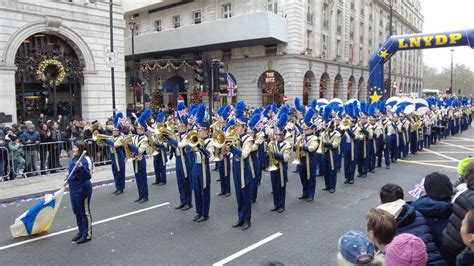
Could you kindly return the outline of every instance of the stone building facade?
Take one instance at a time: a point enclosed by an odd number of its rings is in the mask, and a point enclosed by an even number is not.
[[[59,110],[57,114],[69,115],[73,117],[81,117],[89,121],[96,120],[104,121],[107,117],[112,116],[112,102],[111,71],[106,64],[105,55],[110,46],[109,1],[67,0],[63,1],[9,0],[0,0],[0,111],[12,117],[12,122],[17,122],[17,116],[25,112],[16,107],[22,102],[23,97],[27,99],[24,107],[27,111],[26,119],[34,119],[44,104],[50,100],[51,88],[35,79],[34,75],[27,76],[23,79],[17,74],[23,70],[17,67],[18,55],[23,54],[34,53],[37,57],[41,49],[56,49],[55,53],[59,53],[58,59],[62,61],[62,56],[72,56],[78,59],[82,68],[82,74],[81,81],[69,86],[72,83],[68,75],[66,81],[57,88],[56,102],[64,101],[64,110]],[[124,45],[124,22],[121,1],[114,1],[113,12],[114,49],[118,54],[115,69],[115,85],[117,110],[125,110],[125,92]],[[31,69],[34,74],[36,69]]]

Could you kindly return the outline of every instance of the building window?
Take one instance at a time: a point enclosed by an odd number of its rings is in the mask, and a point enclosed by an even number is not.
[[[222,58],[224,61],[229,60],[233,59],[232,58],[232,50],[230,49],[226,49],[228,50],[223,50],[222,53]]]
[[[274,14],[278,14],[278,0],[267,0],[267,10],[276,13]]]
[[[232,10],[231,3],[227,3],[227,4],[222,5],[222,17],[224,18],[228,18],[232,17]]]
[[[266,45],[265,48],[265,54],[266,56],[275,55],[277,54],[277,46],[276,44],[274,45]]]
[[[306,46],[307,49],[310,50],[313,48],[312,45],[312,32],[309,30],[308,29],[306,36],[307,41]]]
[[[307,23],[312,24],[313,24],[313,20],[312,5],[312,0],[307,0]]]
[[[322,38],[323,36],[322,41],[322,57],[325,58],[326,58],[327,54],[327,39],[328,39],[327,35],[323,35]]]
[[[161,23],[161,19],[157,20],[155,22],[155,30],[158,32],[162,30]]]
[[[325,30],[326,28],[326,31],[329,27],[328,10],[328,6],[325,4],[324,3],[323,10],[323,17],[322,15],[323,22],[323,26]]]
[[[177,15],[172,17],[173,27],[175,28],[179,28],[180,26],[180,17],[181,16]]]
[[[201,22],[201,11],[197,11],[193,12],[194,25],[195,24],[200,24]]]
[[[337,58],[341,58],[342,54],[342,45],[341,40],[337,40],[336,43],[336,56]]]

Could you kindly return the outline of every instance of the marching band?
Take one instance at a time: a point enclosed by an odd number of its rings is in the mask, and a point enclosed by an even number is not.
[[[298,199],[310,202],[316,197],[316,177],[323,174],[325,186],[322,190],[332,193],[336,191],[337,175],[343,165],[345,184],[354,184],[356,169],[358,178],[364,178],[381,166],[384,159],[386,170],[400,159],[406,159],[410,153],[414,154],[450,135],[455,135],[467,129],[472,123],[472,104],[470,99],[417,99],[393,97],[370,104],[353,99],[344,103],[339,99],[328,100],[324,99],[313,100],[309,106],[303,106],[297,98],[293,105],[285,103],[278,108],[275,104],[255,109],[251,113],[245,102],[239,101],[234,107],[229,105],[219,108],[213,124],[207,120],[205,104],[187,107],[181,100],[172,119],[159,112],[153,122],[151,109],[145,109],[137,120],[137,135],[122,135],[120,130],[126,120],[120,112],[114,119],[113,136],[107,136],[94,133],[93,138],[100,145],[107,145],[112,151],[112,167],[116,187],[113,194],[121,194],[124,190],[126,162],[132,162],[139,194],[137,202],[142,203],[148,201],[148,193],[145,156],[152,156],[156,179],[153,184],[166,185],[167,150],[173,147],[176,161],[176,173],[180,203],[176,208],[184,211],[192,208],[192,193],[194,192],[196,214],[193,221],[202,222],[209,219],[211,191],[211,162],[216,163],[220,180],[220,196],[230,197],[231,193],[231,174],[234,181],[234,191],[237,202],[237,222],[232,226],[246,231],[251,225],[251,204],[256,202],[263,171],[269,172],[273,198],[273,211],[280,213],[285,211],[286,189],[288,178],[288,164],[296,164],[302,187],[302,193]]]

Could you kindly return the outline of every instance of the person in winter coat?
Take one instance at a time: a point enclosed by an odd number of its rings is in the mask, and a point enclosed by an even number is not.
[[[463,220],[460,232],[463,242],[467,247],[467,248],[462,251],[456,258],[456,265],[460,266],[469,265],[474,265],[474,209],[471,209],[465,216]]]
[[[14,134],[10,134],[12,135],[9,135],[10,141],[8,145],[10,152],[11,152],[12,164],[14,172],[17,173],[17,176],[21,176],[23,175],[23,171],[25,167],[25,160],[23,157],[23,151],[21,143],[20,145],[20,140]]]
[[[437,248],[426,220],[421,213],[415,210],[415,208],[408,204],[403,200],[404,196],[403,189],[397,185],[388,183],[382,187],[380,193],[380,200],[382,204],[376,208],[385,210],[394,216],[397,224],[397,235],[404,233],[410,233],[422,239],[425,244],[428,257],[428,265],[447,265]]]
[[[460,232],[462,220],[467,212],[474,207],[474,158],[468,158],[461,161],[458,166],[458,173],[461,178],[463,183],[457,189],[464,188],[454,197],[452,210],[454,211],[449,218],[449,221],[442,234],[442,243],[450,257],[448,262],[454,262],[455,257],[466,247],[463,243]]]
[[[448,220],[452,212],[452,207],[451,198],[453,194],[453,187],[451,181],[446,175],[436,172],[435,172],[425,176],[424,187],[426,195],[413,202],[411,205],[416,210],[421,213],[426,220],[430,229],[437,247],[441,254],[446,258],[446,252],[442,243],[442,233],[448,224]]]

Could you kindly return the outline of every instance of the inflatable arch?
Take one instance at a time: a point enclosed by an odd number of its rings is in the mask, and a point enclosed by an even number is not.
[[[371,103],[374,103],[383,98],[384,84],[384,65],[397,51],[448,47],[457,46],[469,46],[474,49],[474,29],[470,29],[468,30],[454,31],[450,32],[426,34],[416,34],[392,36],[373,54],[369,60],[369,75],[368,90]]]

